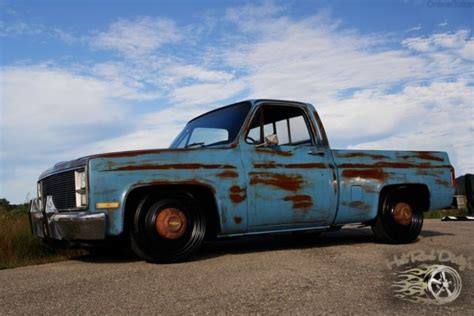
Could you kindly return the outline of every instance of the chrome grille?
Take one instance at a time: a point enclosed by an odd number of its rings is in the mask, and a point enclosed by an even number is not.
[[[63,210],[72,209],[76,208],[75,185],[75,178],[74,174],[75,170],[67,171],[49,176],[41,180],[42,184],[42,195],[45,199],[48,196],[52,196],[53,201],[55,205],[58,210]]]

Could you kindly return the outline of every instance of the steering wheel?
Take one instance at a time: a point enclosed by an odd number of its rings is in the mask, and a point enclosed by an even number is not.
[[[254,144],[258,144],[258,142],[254,139],[251,137],[247,135],[245,139],[248,143]]]

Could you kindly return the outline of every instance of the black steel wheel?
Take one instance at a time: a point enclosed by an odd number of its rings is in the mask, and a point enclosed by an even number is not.
[[[416,240],[422,228],[423,222],[423,212],[417,205],[410,196],[401,191],[395,191],[388,194],[384,200],[379,210],[377,217],[372,224],[372,229],[377,241],[399,244],[410,243]]]
[[[193,202],[191,198],[171,198],[165,199],[148,196],[143,199],[139,204],[134,216],[131,232],[131,248],[137,255],[150,262],[168,263],[184,261],[190,257],[198,251],[204,239],[206,230],[206,217]]]

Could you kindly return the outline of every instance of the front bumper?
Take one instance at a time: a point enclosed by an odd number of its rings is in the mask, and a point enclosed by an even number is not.
[[[31,200],[29,214],[32,233],[37,236],[43,238],[48,238],[71,241],[74,240],[101,240],[105,239],[106,225],[106,213],[68,212],[59,213],[54,205],[52,199],[49,195],[43,208],[42,201],[35,199]]]

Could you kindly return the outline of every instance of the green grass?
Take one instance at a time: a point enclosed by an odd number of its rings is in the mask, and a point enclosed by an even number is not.
[[[467,213],[467,209],[444,209],[442,210],[437,210],[424,213],[424,218],[427,219],[440,219],[445,216],[465,216],[469,213]]]
[[[22,266],[37,264],[66,260],[74,256],[78,256],[80,252],[76,250],[66,250],[56,251],[48,247],[41,244],[40,240],[31,234],[27,213],[23,211],[0,211],[0,270]]]

